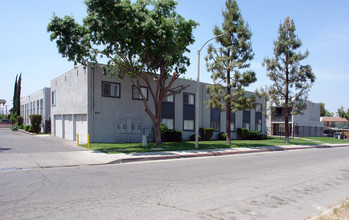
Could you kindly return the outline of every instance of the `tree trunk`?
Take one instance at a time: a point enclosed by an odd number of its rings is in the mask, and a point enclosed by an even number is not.
[[[289,108],[288,102],[289,96],[289,81],[288,74],[289,76],[288,67],[288,57],[286,54],[286,81],[285,102],[285,110],[284,108],[285,116],[285,143],[289,143],[289,128],[288,124]]]
[[[157,117],[154,122],[153,120],[154,130],[154,134],[155,144],[157,145],[161,145],[162,143],[161,137],[160,126],[160,121]]]
[[[288,106],[285,110],[285,143],[289,143],[289,128],[288,124],[289,120],[288,115]]]
[[[231,121],[231,109],[230,102],[229,100],[226,104],[226,137],[226,141],[227,145],[231,145],[231,131],[230,127]],[[227,69],[227,95],[229,95],[231,94],[230,81],[230,69]],[[228,51],[228,58],[230,55],[230,51]]]
[[[226,141],[227,145],[230,145],[231,143],[231,130],[230,126],[231,120],[231,110],[230,105],[227,105],[226,108],[226,114],[227,112],[226,119],[227,117],[226,122]]]

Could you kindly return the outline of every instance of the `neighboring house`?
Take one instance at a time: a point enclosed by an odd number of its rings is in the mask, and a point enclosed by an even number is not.
[[[289,115],[289,135],[299,137],[312,136],[316,136],[318,137],[323,136],[324,126],[320,119],[320,104],[311,102],[306,100],[307,108],[301,112],[303,114],[293,115]],[[268,115],[267,119],[268,135],[285,135],[284,108],[277,106],[272,106],[268,111],[267,115]]]
[[[321,121],[324,123],[324,133],[329,136],[331,137],[333,136],[335,132],[339,132],[342,131],[347,134],[348,137],[349,133],[348,120],[344,118],[338,117],[321,117],[320,120]]]
[[[52,134],[64,138],[71,140],[75,140],[78,133],[80,141],[87,142],[87,138],[89,133],[91,142],[140,142],[142,134],[147,135],[149,141],[153,141],[153,124],[149,117],[144,110],[144,104],[137,90],[128,78],[120,80],[115,76],[111,77],[102,75],[101,65],[97,65],[92,68],[90,65],[86,67],[80,66],[56,78],[51,81],[51,104]],[[166,124],[170,129],[182,130],[183,140],[188,140],[195,132],[195,98],[197,86],[197,82],[183,79],[177,79],[173,86],[174,87],[181,85],[190,85],[187,89],[180,93],[169,97],[162,103],[162,122]],[[232,115],[232,138],[237,139],[237,128],[245,127],[251,130],[258,130],[262,133],[266,133],[266,124],[261,112],[263,100],[258,100],[258,110],[252,109],[253,110],[239,111]],[[214,139],[219,132],[225,131],[226,112],[221,112],[217,109],[211,109],[203,102],[208,101],[206,91],[207,84],[200,82],[200,127],[211,127],[215,128]],[[152,98],[148,89],[145,83],[142,83],[142,90],[148,100],[149,108],[154,109]],[[248,93],[250,96],[254,93]]]
[[[43,115],[42,116],[41,131],[45,133],[50,133],[50,88],[46,87],[28,96],[22,97],[20,101],[21,106],[20,109],[20,113],[24,120],[23,121],[24,125],[29,125],[31,124],[30,119],[30,115],[35,114]]]

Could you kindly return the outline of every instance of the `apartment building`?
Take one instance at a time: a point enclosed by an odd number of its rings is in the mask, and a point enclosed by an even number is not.
[[[292,115],[289,116],[289,135],[299,137],[312,136],[316,136],[318,137],[323,136],[324,130],[324,124],[320,120],[320,104],[311,102],[310,101],[306,101],[307,106],[306,109],[302,111],[302,114]],[[285,135],[285,124],[284,120],[285,114],[284,108],[279,106],[268,107],[267,127],[268,131],[268,135]]]
[[[41,131],[45,133],[50,133],[50,106],[51,108],[50,101],[50,88],[45,87],[45,88],[39,90],[30,95],[22,97],[20,101],[21,105],[20,110],[20,114],[23,118],[24,120],[23,121],[24,125],[29,125],[31,124],[30,119],[30,115],[35,114],[43,115],[42,116]]]
[[[91,142],[139,142],[143,134],[147,135],[149,141],[153,141],[153,124],[149,117],[144,110],[144,104],[137,90],[127,78],[120,80],[115,76],[114,77],[104,76],[102,73],[101,65],[95,65],[94,67],[90,66],[80,66],[63,74],[55,79],[51,80],[51,106],[52,134],[64,138],[71,140],[75,140],[78,133],[81,142],[86,142],[89,133]],[[181,79],[177,79],[173,86],[186,85],[190,86],[179,94],[168,97],[162,104],[162,122],[166,124],[170,129],[182,130],[183,140],[188,140],[191,135],[195,133],[195,100],[197,85],[196,81]],[[232,113],[232,139],[237,138],[237,128],[247,127],[251,130],[257,130],[262,133],[266,133],[266,123],[261,111],[263,100],[260,99],[256,109],[251,109]],[[226,113],[218,110],[207,108],[206,83],[200,83],[200,91],[201,93],[199,107],[199,127],[213,127],[215,130],[213,138],[220,132],[225,130]],[[152,98],[145,82],[142,86],[142,90],[148,100],[149,108],[154,109]],[[248,95],[253,95],[253,93],[248,93]]]

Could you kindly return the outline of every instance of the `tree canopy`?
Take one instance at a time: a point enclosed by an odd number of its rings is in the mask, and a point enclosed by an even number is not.
[[[320,117],[333,117],[334,113],[332,113],[327,110],[326,111],[325,104],[325,103],[320,102]]]
[[[310,89],[316,78],[310,65],[301,65],[301,61],[307,58],[309,54],[308,49],[303,53],[297,50],[302,46],[302,42],[295,33],[296,28],[293,20],[290,20],[288,16],[284,22],[279,25],[278,38],[274,42],[274,58],[265,58],[262,66],[266,66],[268,76],[272,82],[272,84],[268,90],[268,93],[271,103],[277,106],[282,106],[285,110],[285,125],[288,125],[288,117],[292,114],[298,114],[306,108],[306,102]],[[285,126],[286,143],[289,141],[289,126]],[[290,108],[292,112],[288,112]]]
[[[21,84],[22,74],[19,75],[19,77],[18,77],[18,73],[16,76],[14,88],[13,105],[13,106],[10,111],[12,115],[20,115],[20,102]]]
[[[103,74],[116,75],[120,78],[128,77],[136,87],[144,102],[145,110],[153,122],[155,140],[157,144],[161,144],[160,127],[161,103],[168,96],[181,92],[186,86],[172,87],[174,81],[186,72],[186,68],[190,62],[185,53],[190,51],[186,48],[195,41],[191,31],[198,25],[192,20],[186,20],[180,15],[175,12],[176,1],[170,0],[138,0],[135,4],[128,0],[89,0],[85,1],[87,8],[87,16],[83,20],[82,24],[77,23],[71,15],[60,18],[54,15],[46,30],[51,33],[50,37],[51,41],[55,40],[60,53],[70,61],[84,65],[89,61],[95,63],[100,56],[107,58],[108,62],[103,68]],[[147,84],[149,91],[154,103],[155,109],[150,109],[148,103],[140,87],[142,82]]]
[[[342,118],[344,118],[348,120],[348,124],[349,122],[349,108],[345,111],[343,106],[340,106],[342,107],[338,109],[337,112],[338,116]]]
[[[208,46],[208,54],[206,58],[207,70],[212,73],[213,85],[206,86],[209,98],[209,106],[214,108],[217,107],[222,111],[226,111],[227,116],[226,127],[226,136],[227,144],[231,144],[230,132],[231,116],[231,112],[235,112],[238,110],[249,109],[253,107],[255,102],[255,97],[246,95],[245,87],[257,80],[254,72],[250,70],[243,70],[250,66],[249,61],[253,59],[254,54],[252,50],[251,41],[252,34],[248,25],[243,19],[239,8],[236,1],[228,0],[226,2],[226,9],[222,13],[224,20],[221,27],[215,26],[213,31],[219,46],[218,48],[211,44]]]

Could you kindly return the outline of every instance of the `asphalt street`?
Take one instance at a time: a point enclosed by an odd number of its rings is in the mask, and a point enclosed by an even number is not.
[[[328,148],[249,154],[215,157],[205,157],[188,159],[144,162],[94,166],[86,166],[67,168],[35,169],[10,171],[0,171],[0,219],[303,219],[308,216],[315,215],[328,206],[336,204],[349,196],[349,147]]]

